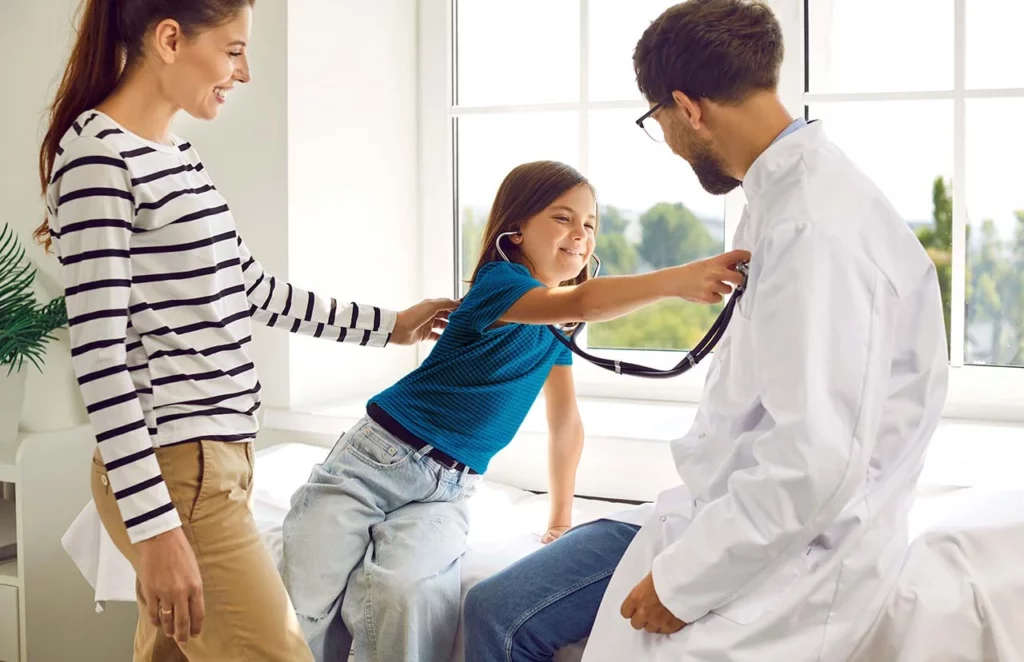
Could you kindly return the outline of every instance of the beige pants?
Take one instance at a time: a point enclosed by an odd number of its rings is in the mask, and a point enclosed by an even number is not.
[[[173,502],[183,522],[183,530],[196,555],[204,588],[205,618],[201,634],[180,646],[150,622],[141,592],[137,589],[140,614],[134,644],[134,662],[304,662],[314,660],[303,638],[292,607],[279,574],[260,537],[251,513],[253,455],[252,444],[202,441],[157,449],[156,455]],[[93,460],[92,491],[99,514],[114,543],[137,570],[139,558],[129,539],[98,451]]]

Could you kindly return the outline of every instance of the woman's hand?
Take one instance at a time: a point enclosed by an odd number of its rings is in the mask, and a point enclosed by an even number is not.
[[[713,304],[721,302],[724,296],[732,292],[734,286],[741,285],[744,276],[735,268],[738,263],[751,260],[751,252],[744,250],[735,250],[724,254],[697,261],[678,267],[679,273],[677,296],[689,301],[698,303]]]
[[[571,528],[569,525],[557,525],[555,526],[550,526],[542,537],[541,540],[542,544],[548,544],[558,539]]]
[[[412,345],[428,339],[437,340],[447,324],[448,313],[458,307],[459,302],[451,299],[427,299],[397,314],[397,318],[391,337],[391,343],[402,345]]]
[[[200,634],[205,614],[202,580],[194,553],[181,527],[174,529],[138,543],[139,561],[138,577],[144,602],[150,621],[179,643],[183,643]]]

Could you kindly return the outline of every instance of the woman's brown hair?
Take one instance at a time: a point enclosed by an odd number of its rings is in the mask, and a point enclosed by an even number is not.
[[[80,114],[96,106],[114,91],[124,70],[131,67],[141,57],[146,33],[163,19],[176,20],[186,37],[228,21],[241,9],[254,5],[255,0],[83,0],[78,35],[49,113],[49,124],[41,146],[39,158],[39,177],[44,196],[49,183],[55,158],[60,152],[60,141]],[[44,220],[32,235],[49,250],[51,243],[48,220]]]
[[[540,213],[567,192],[578,186],[585,185],[590,189],[596,200],[596,191],[587,179],[575,169],[563,163],[552,161],[536,161],[517,166],[505,177],[494,199],[483,235],[480,256],[469,283],[475,282],[479,271],[486,263],[503,260],[497,249],[497,238],[504,233],[521,230],[525,222]],[[528,266],[519,246],[506,238],[502,238],[502,249],[511,261]],[[588,264],[576,278],[561,284],[565,285],[579,285],[590,278],[590,269]]]

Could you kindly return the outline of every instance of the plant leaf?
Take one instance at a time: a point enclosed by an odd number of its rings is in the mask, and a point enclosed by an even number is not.
[[[25,252],[9,225],[5,224],[0,232],[0,364],[9,366],[8,373],[22,369],[26,358],[41,372],[46,345],[56,339],[52,334],[54,330],[67,325],[66,303],[64,297],[58,297],[41,306],[37,304],[31,288],[36,274],[35,270],[25,258]]]

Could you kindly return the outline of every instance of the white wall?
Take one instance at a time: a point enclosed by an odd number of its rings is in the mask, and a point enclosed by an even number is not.
[[[253,81],[235,91],[217,122],[205,123],[183,116],[173,130],[193,142],[229,202],[245,240],[269,271],[321,294],[401,309],[420,299],[416,236],[416,3],[411,0],[382,0],[372,3],[323,0],[257,3],[250,54]],[[5,128],[5,146],[0,152],[0,220],[12,223],[40,270],[41,297],[49,298],[62,292],[58,263],[30,241],[31,231],[42,218],[35,164],[45,116],[71,43],[76,0],[0,1],[0,120]],[[272,407],[301,406],[369,392],[388,384],[415,366],[415,351],[400,347],[376,350],[292,336],[276,329],[255,328],[252,352],[263,382],[265,404]],[[30,372],[22,423],[29,430],[55,429],[87,420],[71,369],[66,332],[48,353],[44,374]]]
[[[287,6],[277,1],[261,4],[254,20],[251,57],[255,81],[246,88],[236,92],[217,123],[202,123],[185,117],[173,128],[194,143],[231,205],[243,236],[267,267],[283,274],[287,272],[288,251],[287,204],[287,55]],[[45,109],[51,101],[71,45],[77,0],[47,0],[43,2],[5,2],[0,3],[0,86],[6,93],[0,107],[0,120],[5,128],[5,147],[0,168],[0,219],[13,225],[40,271],[41,296],[48,298],[62,293],[58,263],[30,241],[31,232],[41,219],[42,206],[36,172],[39,145],[45,125]],[[66,332],[59,332],[60,342],[50,346],[43,375],[30,370],[21,425],[30,430],[56,429],[87,420],[71,367]],[[287,406],[289,401],[288,337],[262,328],[254,334],[253,354],[265,388],[264,399],[270,406]]]
[[[292,282],[324,295],[397,309],[405,308],[421,297],[417,243],[417,93],[416,2],[409,0],[346,1],[328,0],[295,0],[288,5],[289,274]],[[298,337],[291,341],[291,404],[295,408],[368,393],[389,385],[415,366],[415,350],[395,345],[382,350],[349,345],[328,345],[322,340]]]
[[[272,273],[287,277],[289,267],[287,101],[288,4],[278,1],[257,3],[254,13],[249,54],[252,78],[249,84],[236,87],[215,122],[198,121],[182,113],[173,129],[194,144],[219,189],[227,199],[242,237],[265,268]],[[250,350],[259,373],[265,405],[285,407],[289,404],[288,334],[256,325]]]
[[[43,208],[37,172],[38,150],[45,127],[46,108],[58,83],[62,65],[70,46],[72,18],[78,0],[48,0],[44,2],[21,2],[2,0],[0,4],[0,90],[4,91],[0,105],[0,126],[5,127],[3,147],[0,151],[0,222],[10,224],[26,247],[30,258],[39,268],[37,295],[43,300],[62,294],[59,266],[54,256],[48,256],[30,240],[32,231],[42,220]],[[53,429],[84,421],[85,414],[73,375],[66,332],[58,332],[60,342],[49,346],[43,375],[30,368],[22,424],[31,429]]]

